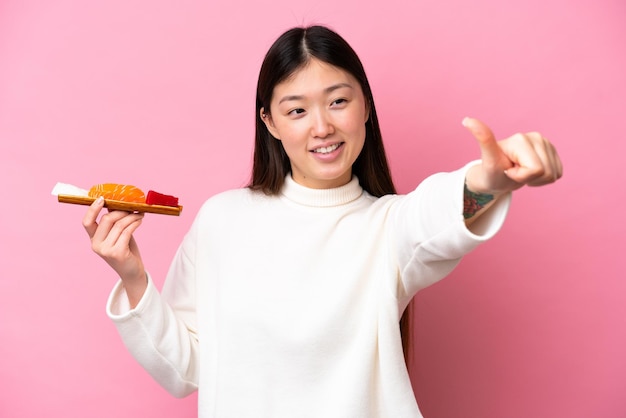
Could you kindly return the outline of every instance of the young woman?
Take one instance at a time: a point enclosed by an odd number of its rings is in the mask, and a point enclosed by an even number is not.
[[[209,199],[202,207],[175,256],[161,294],[157,290],[143,264],[132,235],[142,221],[142,214],[115,211],[98,216],[104,204],[100,198],[89,208],[82,222],[96,251],[121,277],[106,306],[130,352],[160,384],[176,397],[199,391],[199,417],[420,417],[403,357],[400,318],[416,292],[447,275],[465,254],[495,234],[503,222],[513,190],[523,186],[549,184],[562,176],[562,166],[554,147],[538,133],[520,134],[497,142],[488,127],[474,118],[463,121],[478,141],[482,158],[454,172],[432,175],[408,195],[396,195],[387,164],[372,94],[362,66],[355,52],[339,35],[324,27],[316,26],[285,31],[268,51],[260,71],[256,103],[256,139],[251,183],[247,188],[224,192]]]

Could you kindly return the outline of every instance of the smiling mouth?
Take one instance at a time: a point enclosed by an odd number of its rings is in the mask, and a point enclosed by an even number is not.
[[[316,153],[327,154],[332,152],[338,148],[343,145],[343,142],[326,147],[322,147],[312,150],[313,153]]]

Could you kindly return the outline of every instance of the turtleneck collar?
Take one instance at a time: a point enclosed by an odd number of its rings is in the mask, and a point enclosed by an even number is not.
[[[293,180],[289,173],[285,179],[281,194],[288,199],[294,202],[302,205],[318,207],[326,207],[339,206],[353,201],[357,199],[362,195],[363,191],[356,176],[353,176],[350,182],[343,186],[330,189],[314,189],[303,186]]]

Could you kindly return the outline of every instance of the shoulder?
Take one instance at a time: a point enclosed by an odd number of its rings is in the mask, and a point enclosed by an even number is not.
[[[225,209],[233,206],[237,206],[244,203],[250,203],[258,199],[257,195],[261,194],[251,190],[248,188],[238,188],[236,189],[227,190],[216,194],[208,198],[203,204],[200,209],[200,212],[204,212],[219,209]]]
[[[212,196],[205,201],[198,212],[198,217],[215,216],[231,216],[228,214],[237,214],[245,211],[256,210],[267,202],[277,199],[273,196],[268,196],[261,192],[252,190],[246,187],[244,188],[232,189],[218,193]]]

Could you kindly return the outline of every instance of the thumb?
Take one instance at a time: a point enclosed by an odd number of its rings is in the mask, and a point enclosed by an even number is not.
[[[498,144],[494,135],[490,128],[484,123],[477,119],[467,117],[462,120],[462,125],[469,130],[477,141],[479,145],[481,154],[481,159],[484,166],[496,168],[502,170],[506,170],[513,167],[513,163],[506,156]]]

